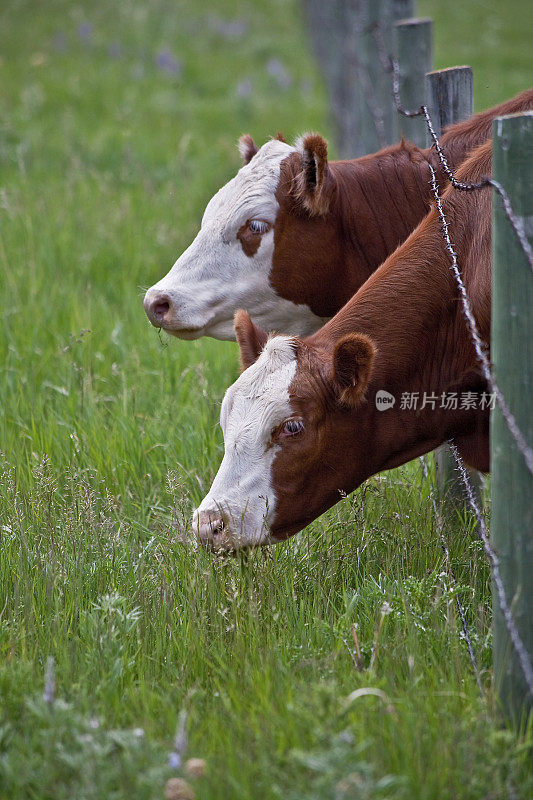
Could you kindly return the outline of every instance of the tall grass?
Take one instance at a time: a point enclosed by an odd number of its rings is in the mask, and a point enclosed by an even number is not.
[[[160,338],[144,319],[141,290],[160,277],[195,234],[205,202],[238,168],[236,136],[249,129],[260,142],[281,128],[289,138],[309,128],[330,133],[322,86],[309,57],[297,3],[278,0],[262,5],[226,0],[202,6],[190,1],[39,3],[6,1],[0,10],[0,92],[4,110],[0,125],[0,410],[0,798],[162,798],[166,779],[177,773],[167,764],[180,711],[187,711],[188,754],[206,758],[207,774],[195,783],[199,798],[526,798],[533,795],[530,730],[511,733],[502,727],[492,688],[489,577],[483,554],[466,524],[449,519],[446,530],[458,586],[452,587],[429,502],[428,490],[417,463],[376,478],[288,543],[236,558],[215,558],[189,541],[189,514],[211,482],[223,451],[217,411],[225,388],[237,375],[236,346],[205,340],[193,344]],[[484,690],[479,694],[453,603],[456,590],[465,605]],[[51,655],[55,664],[55,701],[42,699],[46,663]],[[518,57],[508,93],[524,88],[528,80]],[[499,63],[507,65],[517,44],[502,37]],[[463,12],[467,34],[478,23],[467,5]]]

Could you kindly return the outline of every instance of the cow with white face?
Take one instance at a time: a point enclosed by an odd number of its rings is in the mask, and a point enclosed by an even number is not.
[[[182,339],[194,339],[206,335],[221,339],[234,339],[233,314],[240,308],[247,308],[255,322],[267,330],[282,330],[292,335],[305,336],[315,332],[347,302],[378,267],[414,229],[429,210],[432,198],[427,163],[431,162],[442,188],[448,181],[434,149],[421,150],[403,141],[369,156],[345,161],[328,161],[326,141],[318,134],[305,134],[291,146],[278,138],[258,148],[248,134],[240,138],[240,150],[245,166],[209,201],[198,235],[168,273],[145,294],[144,305],[150,323]],[[450,127],[440,141],[451,168],[455,169],[476,146],[490,137],[493,117],[533,108],[533,89],[503,104]]]
[[[306,304],[297,304],[281,297],[270,283],[274,246],[274,229],[279,207],[275,194],[279,183],[281,162],[296,150],[280,139],[270,140],[258,150],[250,136],[242,136],[239,145],[244,164],[235,177],[217,192],[206,207],[199,233],[186,251],[180,256],[167,275],[147,291],[143,306],[153,325],[183,339],[195,339],[205,335],[224,340],[234,340],[233,316],[238,308],[246,307],[258,322],[268,328],[290,329],[302,335],[317,329],[325,321],[314,314]]]
[[[233,386],[226,392],[221,409],[220,420],[225,442],[225,455],[210,491],[196,512],[193,525],[204,543],[211,542],[218,548],[235,549],[244,546],[265,544],[271,540],[270,534],[271,516],[276,502],[270,477],[272,464],[281,442],[299,430],[299,422],[292,413],[288,391],[296,369],[296,357],[293,338],[285,336],[268,337],[261,329],[253,327],[247,314],[242,312],[237,316],[236,329],[245,328],[241,358],[242,365],[247,367]]]
[[[354,347],[350,340],[337,354],[334,365],[328,357],[323,358],[301,338],[267,333],[253,324],[247,312],[240,310],[235,317],[235,331],[240,350],[243,373],[227,391],[222,404],[220,420],[225,442],[225,453],[212,487],[194,514],[193,529],[201,543],[214,549],[230,551],[278,542],[300,530],[316,516],[337,501],[346,485],[346,477],[335,463],[345,450],[350,422],[345,397],[352,380],[357,376],[360,388],[349,388],[354,403],[364,394],[372,362],[374,349],[370,340],[358,339]],[[336,435],[333,446],[327,445],[334,430]]]

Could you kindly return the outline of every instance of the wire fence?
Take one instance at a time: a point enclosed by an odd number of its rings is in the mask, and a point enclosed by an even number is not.
[[[468,498],[469,504],[477,520],[476,532],[482,543],[484,551],[489,561],[494,582],[497,592],[498,603],[504,619],[509,635],[518,657],[520,665],[530,692],[533,696],[533,668],[531,664],[531,659],[517,629],[506,594],[501,575],[499,557],[491,545],[486,522],[484,515],[478,505],[464,464],[452,439],[449,443]]]
[[[497,192],[502,201],[503,208],[533,274],[533,249],[528,240],[521,220],[514,211],[508,195],[503,186],[489,175],[477,183],[466,183],[458,180],[449,165],[440,143],[426,105],[422,105],[416,110],[408,110],[403,107],[400,95],[400,71],[397,59],[386,51],[385,41],[381,27],[378,22],[372,29],[382,67],[392,78],[392,95],[397,112],[409,118],[423,116],[442,167],[452,186],[459,191],[473,192],[491,187]],[[494,395],[510,433],[523,457],[529,471],[533,476],[533,450],[528,444],[504,398],[503,394],[493,375],[487,350],[479,333],[468,294],[459,269],[457,254],[450,237],[448,222],[445,215],[434,169],[428,161],[431,178],[431,187],[440,221],[445,248],[450,255],[451,267],[459,292],[462,311],[484,379]],[[464,486],[469,505],[477,521],[476,532],[482,543],[490,568],[493,582],[496,589],[496,597],[509,637],[518,659],[529,693],[533,698],[533,670],[531,657],[518,631],[505,590],[500,568],[500,561],[490,542],[486,520],[477,502],[464,464],[454,443],[451,439],[449,444],[455,459],[458,471]],[[462,604],[456,594],[456,601],[470,658],[478,686],[482,689],[479,672]],[[431,497],[441,541],[451,578],[455,583],[448,550],[443,534],[440,514],[431,488]],[[424,472],[427,478],[427,467],[423,461]]]

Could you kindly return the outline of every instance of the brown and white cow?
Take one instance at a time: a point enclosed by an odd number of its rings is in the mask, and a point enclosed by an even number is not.
[[[186,340],[206,335],[221,339],[234,339],[233,317],[237,308],[246,308],[256,322],[268,330],[275,329],[302,336],[316,331],[348,301],[375,269],[404,241],[429,210],[431,198],[426,161],[431,161],[443,186],[444,177],[434,150],[422,150],[403,142],[372,155],[349,161],[327,162],[327,145],[319,135],[307,135],[292,146],[276,139],[258,149],[248,135],[239,142],[245,166],[208,203],[198,235],[168,273],[145,294],[144,307],[152,324]],[[533,89],[499,106],[451,127],[441,141],[451,165],[455,168],[472,149],[490,137],[492,118],[533,107]]]
[[[230,549],[282,540],[297,532],[375,473],[399,466],[453,438],[466,463],[479,470],[489,470],[489,417],[487,391],[465,323],[437,212],[434,208],[400,248],[373,274],[345,307],[318,332],[307,338],[267,334],[254,325],[245,311],[237,312],[235,326],[244,371],[226,393],[220,413],[225,442],[225,456],[209,492],[196,511],[193,524],[203,544]],[[471,305],[483,342],[490,342],[491,189],[465,194],[448,187],[443,204]],[[460,180],[477,181],[491,172],[491,141],[474,151],[457,172]],[[475,405],[441,407],[441,397],[453,394],[477,399]],[[416,410],[402,405],[401,397],[419,397]],[[386,406],[379,404],[379,397],[390,398]]]

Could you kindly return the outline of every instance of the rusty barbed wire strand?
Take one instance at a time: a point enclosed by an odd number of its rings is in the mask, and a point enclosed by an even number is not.
[[[384,38],[380,27],[377,23],[373,29],[379,57],[384,70],[392,73],[393,79],[392,92],[397,110],[406,117],[424,116],[437,153],[446,174],[455,188],[461,191],[475,191],[491,186],[496,190],[502,199],[505,213],[511,224],[533,272],[533,250],[529,244],[522,225],[514,213],[508,196],[501,184],[490,176],[477,183],[465,183],[457,180],[447,161],[433,126],[427,107],[423,104],[417,111],[408,111],[402,106],[399,88],[399,62],[386,52]],[[533,449],[529,446],[505,400],[504,396],[494,378],[470,305],[468,296],[458,268],[457,257],[449,236],[448,225],[443,211],[434,169],[428,161],[431,177],[431,184],[442,226],[446,248],[450,254],[452,261],[451,267],[460,291],[463,310],[483,375],[497,402],[508,428],[524,459],[529,471],[533,476]]]
[[[527,259],[530,268],[533,273],[533,249],[529,243],[522,223],[513,210],[509,197],[503,186],[492,177],[487,177],[478,182],[466,183],[457,180],[447,161],[437,136],[432,125],[432,121],[426,106],[422,105],[419,113],[424,115],[428,129],[433,140],[436,151],[445,173],[448,177],[453,187],[460,191],[476,191],[490,186],[497,192],[501,199],[505,214]],[[395,65],[395,75],[397,71],[397,61]],[[414,113],[409,116],[416,116]],[[403,113],[399,108],[397,110]]]
[[[406,110],[401,101],[399,85],[400,81],[400,70],[398,60],[387,53],[383,35],[380,25],[376,23],[372,30],[382,68],[392,74],[392,92],[397,112],[408,118],[424,117],[436,151],[444,171],[454,187],[461,191],[475,191],[490,186],[497,192],[501,199],[505,214],[527,259],[530,268],[533,273],[533,248],[529,242],[525,232],[523,224],[518,216],[514,211],[509,197],[505,189],[497,180],[488,176],[477,182],[467,183],[458,181],[446,158],[441,146],[426,105],[422,105],[416,110]]]
[[[431,185],[441,223],[446,248],[451,257],[451,268],[458,286],[461,299],[463,314],[466,320],[478,361],[479,361],[483,375],[491,391],[494,395],[511,434],[524,458],[528,469],[533,476],[533,450],[528,444],[524,436],[518,426],[515,418],[508,406],[499,387],[493,376],[489,360],[485,348],[478,331],[477,326],[470,304],[468,295],[458,267],[457,255],[450,239],[448,224],[443,210],[435,173],[432,165],[428,164],[431,175]]]
[[[516,626],[506,594],[500,571],[500,561],[498,555],[491,545],[485,518],[478,505],[463,462],[452,439],[448,443],[453,454],[468,498],[469,504],[473,511],[478,523],[476,532],[483,545],[484,551],[490,563],[492,576],[497,590],[498,604],[511,640],[519,661],[530,695],[533,696],[533,668],[530,656]]]
[[[435,172],[430,163],[431,183],[446,247],[451,257],[451,268],[460,292],[463,314],[466,319],[477,356],[484,376],[496,399],[509,430],[525,460],[526,465],[533,475],[533,452],[525,440],[492,374],[489,361],[484,349],[471,308],[467,292],[458,268],[457,255],[450,239],[448,225],[441,202]],[[530,693],[533,697],[533,670],[530,657],[517,629],[508,604],[499,568],[499,559],[490,544],[485,520],[475,500],[472,488],[468,479],[464,464],[453,442],[451,448],[465,486],[468,500],[480,527],[478,532],[489,560],[493,580],[496,587],[498,604],[511,641],[516,652]]]

